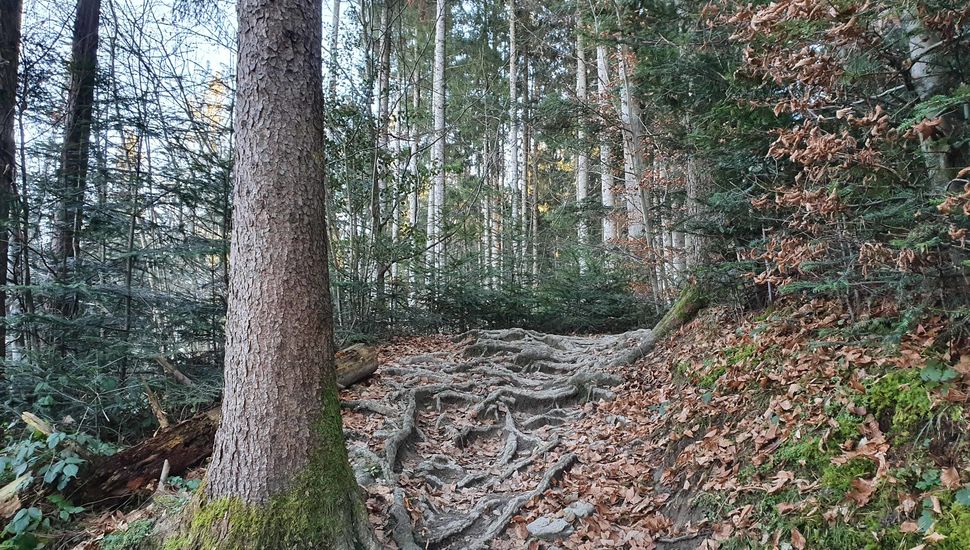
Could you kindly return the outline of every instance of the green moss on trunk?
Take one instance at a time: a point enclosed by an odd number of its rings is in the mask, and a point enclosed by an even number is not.
[[[696,284],[685,287],[681,292],[677,300],[670,309],[656,325],[653,330],[655,337],[659,340],[689,321],[707,304],[707,296],[700,289]]]
[[[269,548],[305,549],[366,550],[379,548],[373,536],[361,495],[349,463],[343,438],[336,391],[326,391],[318,435],[320,444],[310,465],[296,475],[289,489],[262,503],[250,504],[232,496],[206,500],[202,495],[192,514],[186,533],[166,541],[165,550],[253,550]]]

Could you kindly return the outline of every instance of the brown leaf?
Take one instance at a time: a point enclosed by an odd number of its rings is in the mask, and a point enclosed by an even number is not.
[[[937,127],[941,125],[943,121],[940,117],[932,119],[925,119],[913,127],[916,132],[920,135],[923,140],[932,139],[936,131]]]
[[[918,532],[919,528],[916,522],[912,521],[906,521],[900,525],[900,532],[905,533],[914,533]]]
[[[801,534],[797,528],[792,528],[791,535],[791,543],[793,547],[797,550],[804,550],[806,545],[806,541],[805,537]]]
[[[875,489],[875,485],[874,480],[868,480],[860,478],[852,481],[851,484],[852,488],[847,495],[847,497],[855,502],[860,507],[865,506],[869,501]]]
[[[960,474],[953,466],[942,471],[940,479],[945,488],[953,490],[957,489],[960,485]]]

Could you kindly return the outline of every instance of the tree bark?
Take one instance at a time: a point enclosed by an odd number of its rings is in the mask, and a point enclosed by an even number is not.
[[[98,37],[101,0],[78,0],[72,43],[72,55],[69,67],[70,78],[65,115],[64,140],[58,177],[60,204],[55,222],[55,233],[54,242],[57,277],[62,284],[70,282],[80,253],[79,232],[82,222],[84,195],[88,164],[91,123],[97,68]],[[64,317],[75,317],[78,312],[78,297],[74,292],[60,297],[54,304]]]
[[[432,106],[434,143],[432,149],[432,163],[434,171],[434,181],[431,197],[433,199],[432,206],[429,210],[429,225],[432,230],[429,234],[429,243],[432,260],[428,265],[435,278],[439,277],[444,265],[443,221],[442,217],[445,191],[445,142],[446,138],[445,125],[445,68],[446,0],[437,0],[436,7],[435,39],[433,77]]]
[[[510,211],[511,223],[506,225],[511,246],[512,262],[511,274],[514,279],[516,272],[516,260],[519,253],[519,247],[521,236],[515,234],[519,218],[519,191],[520,169],[519,157],[520,153],[519,142],[520,137],[519,128],[518,81],[518,65],[517,10],[515,0],[509,0],[507,5],[509,30],[508,37],[509,52],[508,67],[508,84],[509,88],[508,101],[508,124],[506,158],[506,180],[507,192],[510,197]]]
[[[16,99],[22,15],[22,0],[0,0],[0,267],[2,271],[0,278],[0,364],[6,360],[7,271],[10,228],[10,213],[17,195],[15,185],[17,165],[16,160],[15,125],[17,100]]]
[[[604,211],[602,223],[603,242],[607,243],[616,239],[616,224],[612,212],[615,205],[614,192],[615,183],[612,162],[612,145],[607,132],[603,131],[600,144],[601,200]],[[610,81],[607,48],[603,45],[598,45],[596,49],[597,61],[597,90],[602,107],[602,111],[606,112],[609,108],[609,87]]]
[[[579,149],[575,156],[577,213],[578,217],[577,232],[578,241],[581,246],[589,244],[589,232],[584,205],[588,194],[588,178],[589,174],[588,163],[589,158],[585,143],[585,130],[583,126],[583,120],[580,119],[577,137]],[[587,67],[580,12],[576,12],[576,54],[577,58],[575,91],[577,101],[584,107],[587,99]],[[580,265],[582,269],[584,265],[581,259]]]
[[[190,546],[225,548],[377,548],[349,462],[343,438],[336,384],[327,249],[324,174],[324,125],[321,38],[322,9],[320,0],[241,0],[238,4],[238,57],[235,129],[235,176],[229,307],[226,324],[225,387],[222,414],[202,506],[220,517],[219,525],[204,525],[207,514],[198,514],[190,529]]]
[[[642,123],[634,103],[628,72],[625,48],[618,49],[621,93],[620,115],[623,126],[624,172],[625,191],[624,196],[627,218],[627,231],[629,239],[641,239],[644,235],[644,227],[649,203],[644,201],[641,189],[644,170],[643,166]]]
[[[910,66],[909,75],[919,99],[924,102],[938,95],[950,94],[959,82],[949,72],[949,66],[959,64],[957,60],[948,59],[945,44],[937,33],[930,30],[920,21],[918,13],[905,13],[902,19],[903,27],[907,34]],[[970,146],[967,142],[968,135],[966,113],[963,109],[949,109],[941,117],[941,123],[931,137],[920,136],[921,146],[931,183],[937,192],[963,192],[963,185],[959,184],[950,189],[951,183],[959,171],[970,163]]]

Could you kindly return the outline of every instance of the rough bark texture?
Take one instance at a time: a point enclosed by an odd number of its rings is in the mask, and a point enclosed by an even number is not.
[[[11,206],[15,196],[16,152],[14,130],[19,52],[21,28],[22,0],[0,0],[0,266],[6,266],[8,262],[9,240],[8,228]],[[6,277],[7,269],[3,269],[2,281],[0,281],[0,362],[6,357]]]
[[[335,548],[374,547],[365,512],[349,463],[343,440],[336,389],[325,219],[324,142],[321,64],[321,5],[319,0],[243,0],[238,3],[238,55],[235,133],[235,178],[229,307],[226,326],[225,389],[222,414],[203,504],[190,529],[188,547],[247,548]]]
[[[72,55],[69,67],[70,78],[64,124],[64,141],[59,172],[60,204],[55,223],[56,232],[54,240],[58,279],[63,283],[69,282],[79,251],[78,232],[82,223],[84,194],[87,172],[91,123],[97,67],[98,27],[102,0],[78,0],[72,43]],[[55,306],[65,316],[72,317],[78,313],[77,295],[62,296]]]

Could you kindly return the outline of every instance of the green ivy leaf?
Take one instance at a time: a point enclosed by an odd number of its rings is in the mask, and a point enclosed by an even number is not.
[[[956,502],[961,505],[970,507],[970,486],[967,486],[956,492],[955,497]]]

